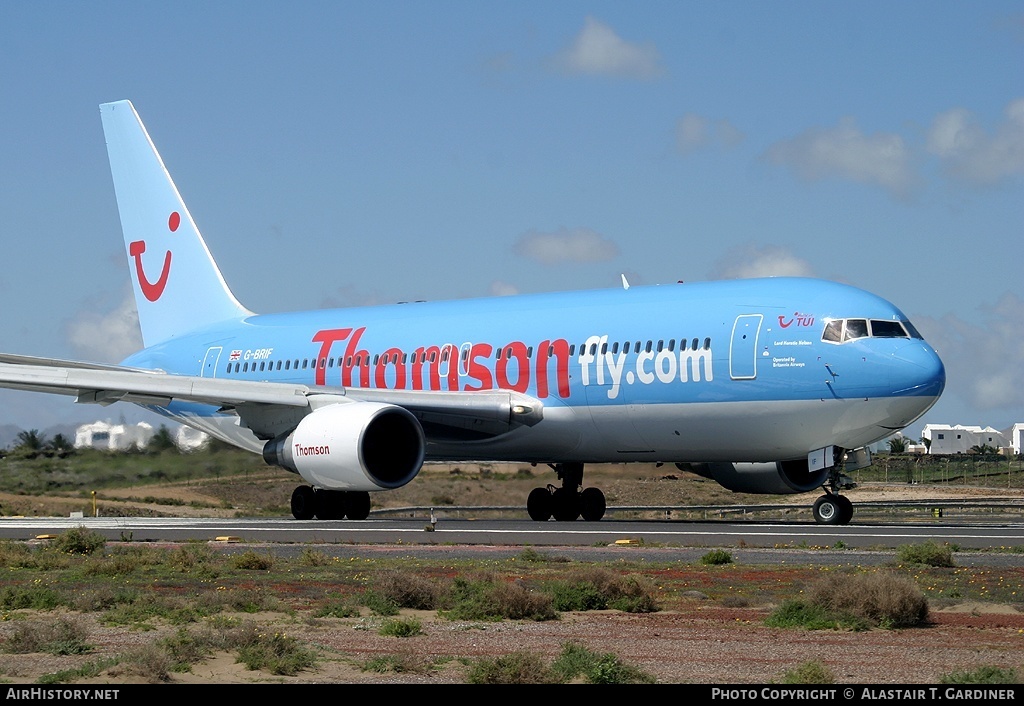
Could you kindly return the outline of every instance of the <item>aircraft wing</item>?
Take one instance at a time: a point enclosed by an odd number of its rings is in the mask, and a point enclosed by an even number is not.
[[[165,408],[175,401],[212,405],[225,414],[234,414],[260,439],[270,439],[289,431],[307,414],[329,404],[366,401],[401,406],[418,417],[428,439],[467,439],[497,436],[522,425],[532,426],[543,418],[543,405],[539,400],[513,391],[497,390],[462,392],[364,389],[210,378],[167,374],[162,372],[114,365],[6,354],[0,354],[0,387],[75,396],[77,402],[106,405],[120,401]]]

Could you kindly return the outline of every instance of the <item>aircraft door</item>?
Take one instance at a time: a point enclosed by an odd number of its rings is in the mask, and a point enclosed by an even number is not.
[[[222,347],[218,346],[214,346],[209,348],[205,356],[203,366],[200,375],[203,377],[213,378],[217,376],[217,367],[222,351]]]
[[[729,366],[731,378],[736,380],[743,379],[756,379],[757,346],[760,328],[763,318],[762,314],[739,315],[734,323],[730,345]]]

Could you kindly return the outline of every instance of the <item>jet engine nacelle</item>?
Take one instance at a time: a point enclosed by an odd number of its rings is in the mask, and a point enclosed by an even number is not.
[[[267,442],[263,450],[263,457],[268,464],[280,466],[297,473],[315,487],[335,490],[372,491],[394,489],[409,483],[420,472],[425,456],[425,439],[420,423],[410,411],[398,406],[372,402],[334,403],[314,411],[304,417],[292,432]]]
[[[736,492],[766,494],[793,494],[811,491],[821,486],[827,480],[829,470],[825,468],[810,472],[807,460],[788,460],[790,461],[732,463],[722,462],[687,464],[676,464],[682,470],[688,470],[702,476],[713,480],[729,490]]]

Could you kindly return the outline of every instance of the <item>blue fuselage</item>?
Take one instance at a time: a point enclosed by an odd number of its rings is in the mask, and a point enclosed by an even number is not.
[[[534,397],[544,405],[544,422],[498,438],[467,443],[431,443],[427,458],[538,461],[568,460],[755,461],[802,457],[810,450],[832,444],[851,449],[885,438],[923,414],[941,394],[946,377],[941,360],[893,304],[851,286],[803,278],[773,278],[562,293],[255,316],[211,326],[148,348],[126,360],[124,364],[178,374],[331,387],[458,391],[509,389]],[[848,320],[850,337],[863,321],[866,335],[843,340],[823,340],[828,323]],[[215,408],[175,404],[164,413],[217,419]]]

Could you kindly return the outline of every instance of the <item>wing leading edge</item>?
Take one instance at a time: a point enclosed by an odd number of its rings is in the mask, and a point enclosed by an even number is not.
[[[5,354],[0,354],[0,387],[75,396],[77,402],[107,405],[119,401],[164,408],[177,401],[215,406],[224,414],[237,414],[242,425],[250,429],[257,438],[267,440],[288,432],[308,413],[331,404],[369,402],[399,406],[409,411],[422,422],[426,438],[449,439],[482,438],[498,436],[522,425],[533,426],[543,419],[543,404],[535,398],[509,390],[491,390],[468,393],[398,390],[366,390],[359,388],[323,387],[298,384],[232,380],[176,375],[121,366]]]

